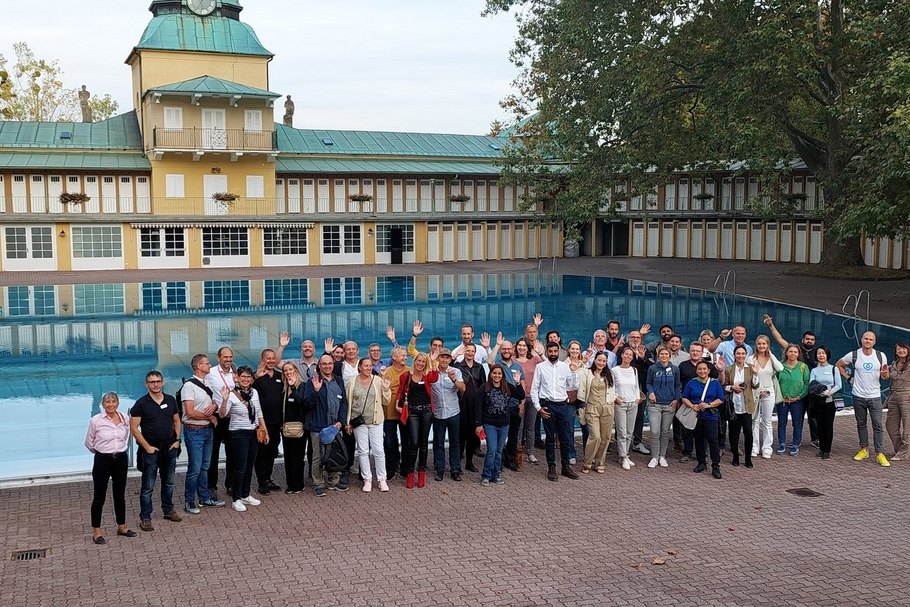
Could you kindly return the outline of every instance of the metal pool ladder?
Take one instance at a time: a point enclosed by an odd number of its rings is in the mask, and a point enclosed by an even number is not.
[[[842,307],[843,314],[848,317],[841,324],[847,338],[855,340],[858,345],[860,342],[860,336],[857,327],[862,320],[865,324],[864,330],[868,329],[871,305],[870,301],[870,293],[868,289],[863,289],[855,294],[851,294],[846,297]],[[865,297],[865,318],[858,313]],[[852,311],[850,307],[852,303]]]

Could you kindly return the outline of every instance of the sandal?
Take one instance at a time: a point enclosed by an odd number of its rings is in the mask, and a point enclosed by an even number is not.
[[[101,545],[106,544],[106,539],[102,536],[98,536],[93,538],[93,542],[97,545]]]
[[[585,466],[583,466],[581,470],[581,473],[585,474],[589,474],[591,470],[591,467]]]
[[[596,468],[596,472],[600,474],[604,474],[605,472],[605,466],[599,466]]]
[[[135,537],[139,534],[138,533],[132,530],[127,529],[126,531],[122,531],[118,530],[117,533],[118,536],[131,537],[129,538]]]

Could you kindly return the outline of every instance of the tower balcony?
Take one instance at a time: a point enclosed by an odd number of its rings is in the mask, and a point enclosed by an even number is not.
[[[274,130],[263,130],[203,128],[172,128],[154,127],[152,147],[149,153],[154,160],[159,160],[167,153],[191,154],[196,162],[207,154],[230,154],[232,162],[245,155],[266,155],[271,162],[277,155],[277,136]]]

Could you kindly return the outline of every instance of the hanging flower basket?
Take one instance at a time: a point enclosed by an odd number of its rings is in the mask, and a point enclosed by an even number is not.
[[[373,198],[371,194],[358,194],[357,193],[349,195],[349,200],[353,202],[370,202]]]
[[[701,192],[693,196],[694,199],[704,201],[711,200],[715,197],[714,194],[709,193],[705,192]]]
[[[237,200],[240,197],[236,194],[228,192],[220,192],[212,194],[212,198],[214,201],[226,203],[231,203]]]
[[[449,197],[451,202],[456,203],[463,203],[468,202],[471,198],[468,194],[454,194]]]
[[[59,195],[59,202],[64,205],[73,204],[82,204],[87,203],[90,199],[90,197],[84,193],[70,192],[64,192]]]

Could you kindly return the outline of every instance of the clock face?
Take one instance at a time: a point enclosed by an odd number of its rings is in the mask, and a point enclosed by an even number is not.
[[[216,8],[216,0],[186,0],[186,4],[191,11],[198,15],[203,16],[210,14]]]

